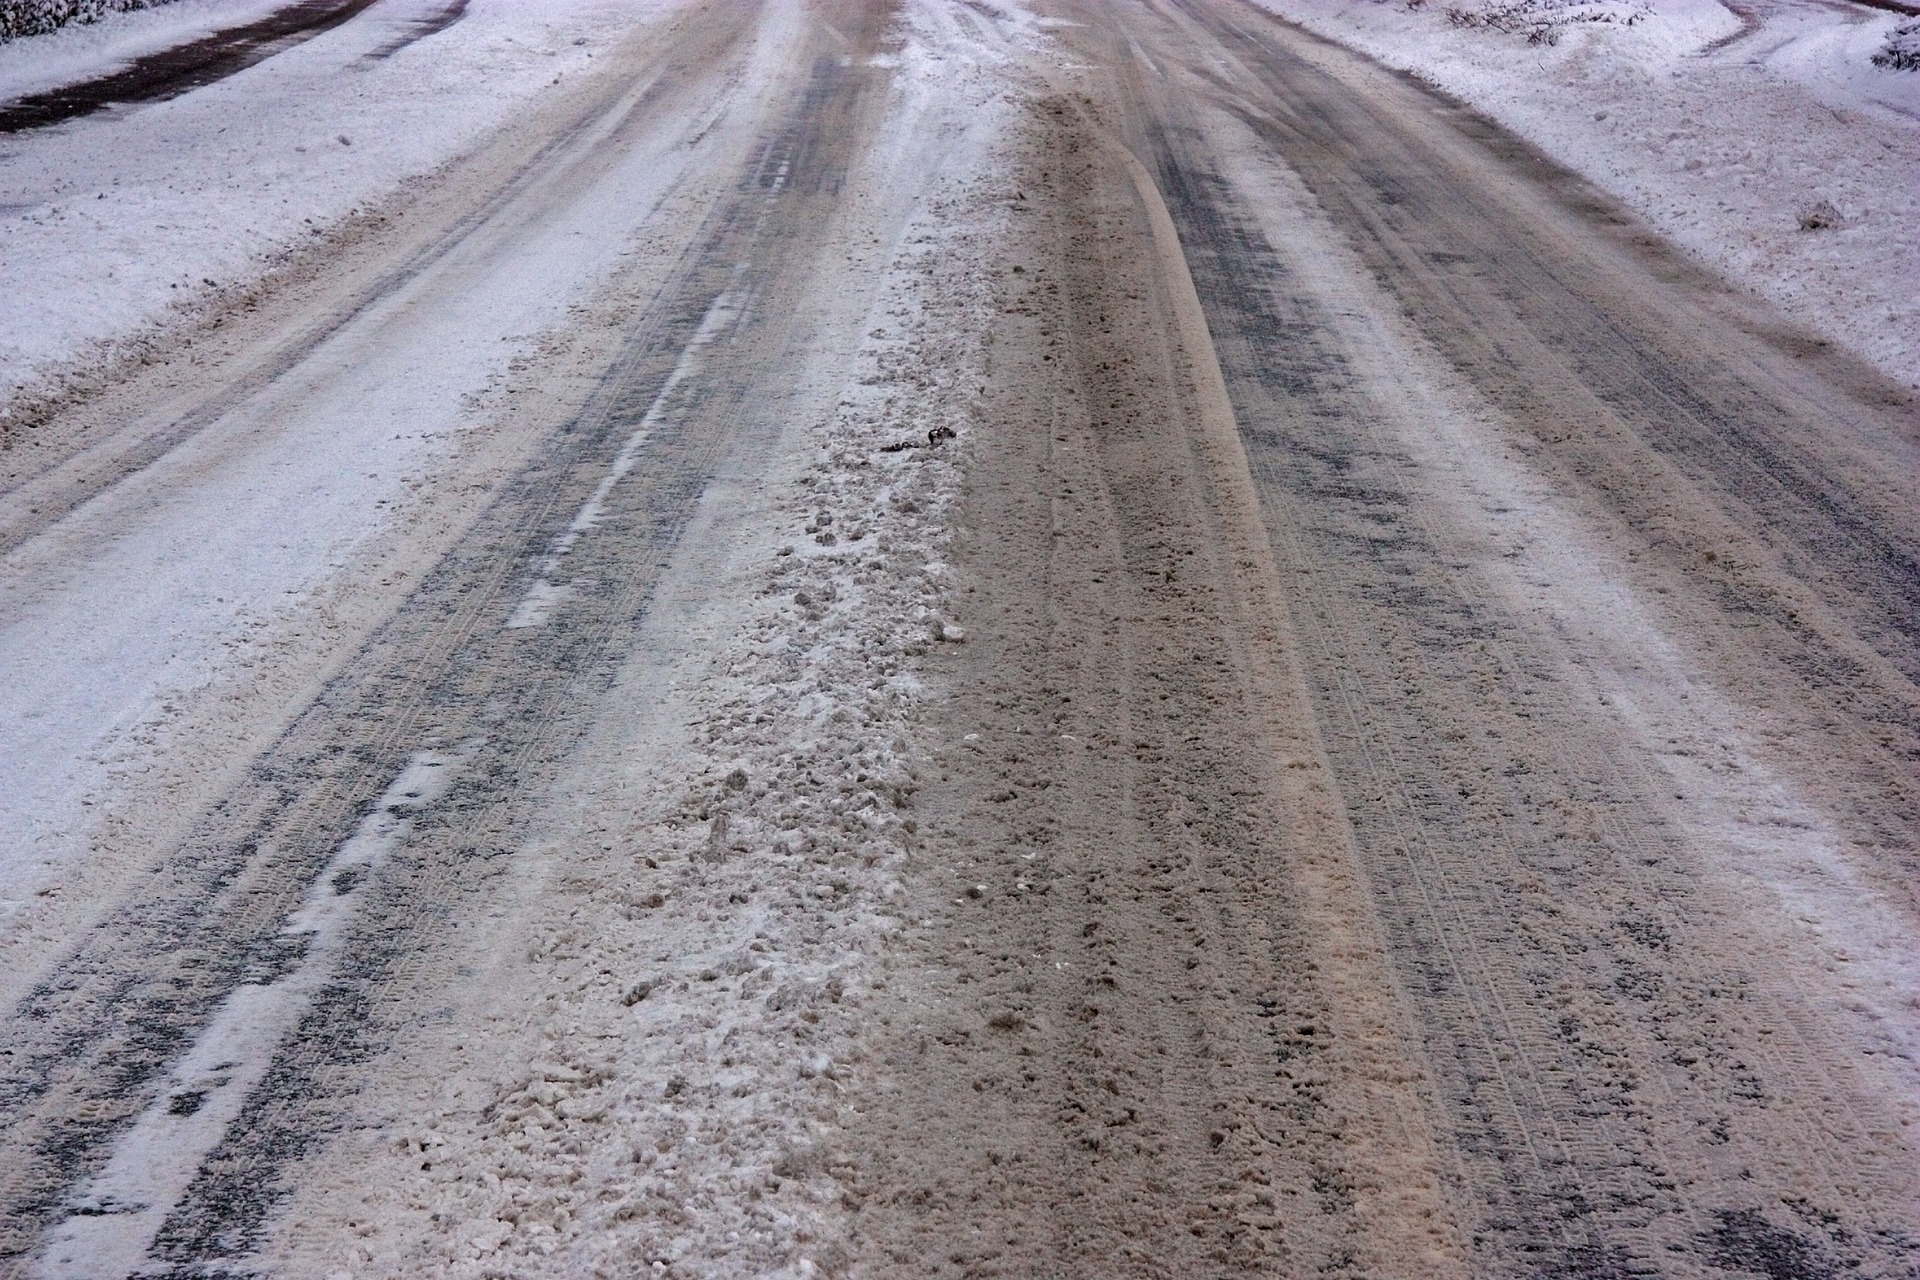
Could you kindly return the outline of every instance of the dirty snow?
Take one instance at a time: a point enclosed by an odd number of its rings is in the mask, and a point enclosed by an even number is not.
[[[1844,345],[1907,384],[1920,386],[1920,77],[1876,66],[1870,59],[1902,19],[1897,14],[1821,0],[1755,0],[1747,22],[1714,0],[1657,0],[1635,22],[1570,23],[1556,30],[1556,43],[1530,42],[1526,33],[1456,26],[1438,2],[1416,8],[1377,0],[1259,0],[1267,9],[1419,76],[1492,116],[1613,195],[1704,263],[1768,298],[1816,333]],[[1825,203],[1839,215],[1828,224],[1804,230],[1801,221]]]
[[[207,1025],[168,1074],[156,1098],[115,1143],[108,1161],[72,1196],[72,1213],[55,1229],[38,1273],[47,1280],[88,1280],[89,1276],[137,1274],[168,1214],[269,1069],[273,1048],[307,1010],[314,994],[337,975],[348,928],[366,889],[390,855],[404,846],[417,817],[442,799],[464,762],[459,754],[421,752],[402,770],[313,885],[302,908],[287,922],[283,933],[300,941],[304,955],[292,971],[266,982],[242,984],[222,1002]]]
[[[284,1274],[481,1276],[543,1265],[572,1275],[699,1259],[731,1272],[801,1276],[834,1268],[832,1149],[880,977],[872,959],[903,931],[898,879],[916,844],[908,801],[923,760],[911,737],[923,659],[965,636],[948,624],[947,528],[973,423],[964,389],[979,375],[990,317],[984,263],[1003,234],[1004,194],[991,186],[1007,110],[990,78],[971,70],[946,19],[924,5],[899,68],[901,120],[964,127],[859,329],[868,335],[829,412],[790,428],[791,467],[720,552],[692,537],[659,615],[685,633],[674,692],[629,673],[529,839],[512,899],[486,922],[468,1016],[435,1023],[368,1088],[362,1120],[284,1218]],[[48,390],[104,346],[134,342],[292,253],[305,238],[454,156],[577,70],[645,5],[477,2],[461,24],[382,63],[364,59],[391,30],[358,21],[188,97],[0,142],[1,401]],[[1568,23],[1553,44],[1380,4],[1265,0],[1273,8],[1423,75],[1475,103],[1618,195],[1696,254],[1904,378],[1918,380],[1914,145],[1919,90],[1861,69],[1895,21],[1783,4],[1750,33],[1719,4],[1662,0],[1632,21]],[[183,637],[215,664],[252,609],[117,566],[121,578],[155,581],[148,659],[113,705],[56,711],[99,717],[103,735],[146,713]],[[1854,886],[1822,867],[1805,876],[1725,823],[1754,792],[1723,783],[1693,818],[1791,903],[1828,914]],[[405,493],[412,453],[388,451],[367,485],[286,499],[318,525]],[[319,535],[259,574],[262,601],[325,576],[341,554]],[[134,48],[135,16],[59,37],[73,67]],[[887,186],[892,166],[926,165],[926,140],[904,125],[859,181]],[[539,579],[509,625],[539,627],[562,589]],[[431,397],[444,413],[497,362],[478,358]],[[1687,673],[1658,653],[1634,688],[1664,696]],[[551,318],[554,303],[489,321],[488,341]],[[1724,734],[1727,715],[1695,707],[1687,733]],[[207,516],[181,512],[159,568]],[[1837,225],[1805,232],[1800,216],[1824,200]],[[1886,990],[1909,992],[1917,979],[1889,960]],[[190,1089],[202,1059],[188,1055],[169,1086]],[[385,449],[390,423],[370,422],[360,444]],[[214,5],[181,0],[176,21],[203,20]],[[289,476],[326,472],[317,456],[292,459]],[[550,242],[547,249],[577,282],[589,273]],[[80,795],[74,778],[47,778],[47,795]],[[1583,624],[1614,601],[1576,601]],[[158,1115],[130,1141],[161,1141]],[[375,816],[367,849],[394,836]],[[44,812],[15,817],[36,838]]]
[[[695,525],[653,611],[663,635],[687,647],[670,671],[641,653],[560,786],[475,967],[487,998],[397,1053],[432,1070],[393,1069],[367,1099],[366,1127],[317,1167],[310,1192],[284,1214],[285,1273],[476,1276],[523,1268],[608,1275],[693,1261],[726,1273],[801,1277],[835,1270],[839,1191],[825,1138],[840,1127],[880,982],[873,960],[902,929],[899,875],[916,843],[910,802],[924,758],[911,737],[926,656],[965,637],[944,616],[952,586],[943,553],[974,412],[965,389],[979,379],[992,307],[985,261],[1003,236],[1009,194],[991,185],[1007,108],[950,43],[934,57],[925,28],[897,62],[895,130],[848,186],[899,192],[904,172],[939,166],[885,267],[854,365],[821,371],[827,413],[791,432],[771,495],[710,494],[702,520],[747,522],[723,534]]]

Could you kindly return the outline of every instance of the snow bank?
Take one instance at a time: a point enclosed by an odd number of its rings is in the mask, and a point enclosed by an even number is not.
[[[1631,26],[1649,17],[1652,11],[1646,0],[1618,3],[1607,0],[1595,3],[1584,0],[1461,0],[1443,8],[1449,22],[1456,27],[1482,27],[1507,33],[1524,35],[1529,44],[1558,44],[1561,34],[1569,27],[1591,24],[1619,24]],[[1410,9],[1424,8],[1427,0],[1410,0]]]
[[[67,25],[95,22],[107,14],[145,9],[165,4],[171,0],[0,0],[0,42],[51,32]]]
[[[120,69],[136,59],[194,41],[216,32],[252,23],[286,6],[287,0],[159,0],[164,7],[132,6],[31,38],[0,43],[0,100],[8,100],[98,78]]]
[[[55,128],[0,137],[0,334],[0,421],[58,394],[294,256],[327,231],[478,144],[568,78],[594,70],[596,56],[675,0],[478,0],[452,27],[385,57],[373,57],[413,24],[444,6],[421,0],[377,5],[352,21],[228,78],[172,100],[94,115]],[[124,15],[97,42],[68,31],[49,37],[49,61],[75,76],[147,50],[163,29],[169,42],[277,6],[181,1],[177,12]],[[0,78],[20,92],[32,81],[25,45],[0,51]]]
[[[1489,22],[1461,26],[1432,2],[1414,8],[1371,0],[1260,0],[1268,10],[1422,78],[1484,112],[1627,204],[1657,230],[1727,277],[1762,294],[1810,329],[1853,350],[1903,382],[1920,387],[1920,77],[1874,66],[1872,57],[1901,21],[1898,15],[1807,0],[1788,0],[1737,16],[1714,0],[1661,0],[1633,21],[1562,24],[1548,41]]]
[[[1893,70],[1920,71],[1920,18],[1902,23],[1888,34],[1882,48],[1873,54],[1871,60],[1876,66]]]

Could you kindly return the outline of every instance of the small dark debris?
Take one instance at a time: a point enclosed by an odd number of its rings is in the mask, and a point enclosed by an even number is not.
[[[1843,219],[1838,209],[1829,202],[1822,200],[1800,214],[1798,219],[1800,230],[1808,231],[1837,228],[1842,224]]]
[[[1832,1280],[1837,1274],[1835,1267],[1821,1257],[1816,1245],[1807,1237],[1772,1224],[1757,1210],[1719,1211],[1719,1222],[1709,1235],[1713,1264],[1723,1271],[1757,1274],[1771,1280]]]

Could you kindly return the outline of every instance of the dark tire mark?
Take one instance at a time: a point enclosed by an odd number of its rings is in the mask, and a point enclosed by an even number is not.
[[[1257,76],[1266,111],[1235,91],[1242,120],[1294,169],[1421,330],[1486,399],[1535,436],[1534,462],[1611,512],[1702,601],[1750,632],[1769,665],[1846,717],[1860,738],[1888,747],[1849,784],[1858,795],[1899,797],[1898,805],[1870,803],[1850,814],[1912,871],[1920,871],[1913,826],[1920,814],[1911,770],[1920,753],[1920,516],[1898,475],[1920,459],[1909,394],[1780,323],[1745,309],[1712,310],[1728,290],[1652,237],[1610,200],[1486,119],[1403,77],[1396,80],[1425,117],[1442,119],[1460,139],[1573,216],[1600,253],[1576,250],[1505,205],[1449,156],[1430,154],[1391,110],[1349,90],[1285,43],[1321,43],[1244,7],[1177,4]],[[1749,697],[1770,697],[1778,684],[1752,672],[1727,674]],[[1689,512],[1693,529],[1676,528],[1675,512]]]
[[[1406,309],[1488,398],[1533,425],[1624,503],[1642,477],[1620,477],[1602,451],[1625,432],[1711,488],[1806,581],[1823,581],[1832,603],[1909,682],[1920,681],[1920,527],[1910,506],[1887,492],[1882,477],[1849,474],[1820,448],[1819,436],[1913,438],[1912,425],[1812,382],[1790,381],[1741,350],[1738,334],[1719,344],[1678,334],[1678,325],[1571,255],[1555,251],[1444,163],[1419,163],[1416,145],[1388,116],[1252,26],[1231,26],[1210,9],[1190,6],[1261,77],[1286,114],[1247,113],[1246,122],[1294,166]],[[1490,122],[1437,98],[1467,138],[1602,223],[1595,233],[1626,220],[1605,198]],[[1784,608],[1749,599],[1744,605],[1789,625]]]
[[[1901,0],[1853,0],[1853,2],[1865,7],[1912,17],[1920,16],[1920,7]]]
[[[1764,17],[1755,9],[1746,3],[1728,3],[1724,6],[1739,20],[1736,30],[1705,45],[1696,56],[1705,57],[1746,39],[1764,28]]]
[[[24,97],[0,107],[0,134],[48,126],[94,113],[109,106],[166,100],[224,79],[348,21],[370,6],[375,0],[301,0],[259,21],[215,33],[199,40],[138,59],[125,68],[90,81]]]
[[[1920,758],[1920,513],[1900,476],[1902,462],[1920,466],[1910,395],[1784,325],[1743,310],[1744,333],[1697,300],[1724,296],[1726,287],[1680,259],[1599,192],[1486,119],[1405,78],[1396,78],[1428,118],[1439,118],[1478,153],[1568,212],[1602,253],[1577,250],[1482,187],[1477,172],[1427,150],[1387,106],[1369,101],[1285,45],[1319,43],[1239,4],[1174,3],[1257,76],[1271,110],[1240,108],[1245,123],[1294,169],[1410,318],[1477,391],[1535,438],[1534,463],[1615,516],[1699,601],[1748,633],[1766,664],[1726,674],[1735,689],[1760,700],[1792,686],[1846,719],[1856,740],[1884,744],[1881,754],[1843,752],[1850,794],[1869,798],[1846,815],[1912,874],[1920,871],[1920,801],[1911,766]]]
[[[401,35],[367,54],[366,61],[379,61],[389,58],[401,50],[419,41],[446,30],[460,20],[466,13],[470,0],[449,0],[439,12],[411,23]]]

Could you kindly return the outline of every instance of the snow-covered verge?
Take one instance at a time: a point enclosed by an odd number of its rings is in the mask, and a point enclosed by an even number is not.
[[[279,1275],[423,1276],[704,1274],[794,1277],[837,1273],[840,1186],[834,1179],[830,1140],[853,1103],[880,977],[874,960],[906,928],[899,876],[916,843],[912,802],[924,753],[914,738],[927,656],[966,637],[944,617],[951,581],[942,559],[969,441],[992,307],[992,256],[1007,234],[1009,192],[990,178],[1003,169],[1008,108],[988,80],[920,28],[898,60],[892,136],[847,183],[852,201],[871,217],[938,163],[904,232],[864,249],[886,220],[849,230],[849,261],[820,282],[823,300],[848,287],[836,272],[885,273],[869,309],[845,317],[859,354],[825,349],[814,362],[820,417],[789,427],[765,490],[709,495],[710,527],[695,526],[653,609],[657,627],[690,645],[680,664],[641,652],[528,839],[508,908],[472,961],[481,997],[398,1054],[429,1069],[398,1067],[364,1095],[364,1112],[284,1218]]]
[[[85,20],[35,33],[33,39],[13,39],[0,45],[0,102],[79,83],[115,72],[135,59],[197,40],[215,32],[245,25],[285,7],[287,0],[165,0],[159,5],[138,5],[96,14]]]
[[[1626,3],[1605,0],[1595,3],[1584,0],[1462,0],[1445,5],[1443,10],[1452,26],[1481,27],[1524,36],[1529,44],[1556,44],[1569,27],[1592,24],[1634,25],[1652,15],[1648,0],[1630,0]],[[1409,9],[1426,8],[1427,0],[1409,0]]]
[[[1902,23],[1889,32],[1881,49],[1872,54],[1871,61],[1877,66],[1892,70],[1920,71],[1920,19],[1913,19]]]
[[[68,25],[94,22],[109,14],[139,10],[166,4],[171,0],[0,0],[0,42],[50,32]]]
[[[1872,57],[1902,20],[1897,15],[1859,7],[1790,1],[1747,10],[1745,21],[1714,0],[1661,0],[1632,21],[1570,23],[1529,44],[1529,29],[1460,24],[1435,2],[1414,7],[1378,0],[1260,0],[1270,11],[1420,77],[1484,112],[1619,199],[1701,261],[1773,301],[1798,322],[1854,351],[1907,384],[1920,384],[1920,89],[1920,76],[1874,66]],[[1462,0],[1481,13],[1500,7]]]
[[[236,75],[178,98],[0,138],[0,347],[0,426],[93,377],[275,266],[289,261],[317,237],[477,144],[565,79],[594,69],[594,56],[675,4],[670,0],[480,0],[452,27],[385,57],[369,57],[442,4],[403,0],[381,6]],[[217,5],[184,0],[177,9],[128,14],[103,25],[104,43],[71,31],[17,42],[0,59],[0,77],[22,92],[44,41],[49,63],[79,77],[144,51],[163,35],[169,43],[272,7],[246,1]]]

